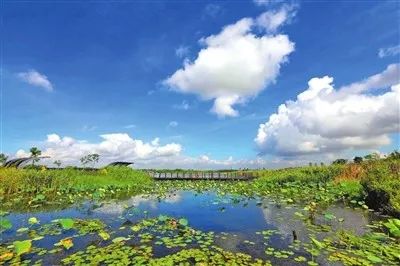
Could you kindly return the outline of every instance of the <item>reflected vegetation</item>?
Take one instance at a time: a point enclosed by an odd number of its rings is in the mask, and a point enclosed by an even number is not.
[[[20,265],[83,265],[112,264],[127,265],[131,262],[135,265],[175,265],[181,262],[205,264],[274,265],[330,265],[335,261],[340,264],[351,265],[357,264],[366,265],[383,262],[387,265],[396,265],[400,259],[398,252],[400,245],[386,232],[384,224],[387,219],[362,208],[355,209],[339,204],[321,209],[310,215],[310,206],[302,204],[293,204],[266,197],[238,197],[231,194],[222,195],[211,191],[200,193],[188,190],[182,190],[167,194],[163,198],[147,195],[138,195],[119,200],[87,201],[64,210],[34,213],[10,213],[3,216],[1,247],[1,264]],[[374,250],[365,249],[365,245],[372,246]],[[11,225],[3,224],[6,219]],[[364,249],[354,249],[358,245]]]

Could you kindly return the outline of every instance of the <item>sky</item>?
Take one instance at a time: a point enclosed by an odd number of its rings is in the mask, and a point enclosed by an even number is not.
[[[36,146],[53,161],[61,160],[64,165],[78,164],[81,157],[91,153],[99,153],[101,165],[116,160],[133,161],[139,168],[272,168],[324,162],[328,163],[337,158],[348,158],[373,152],[388,153],[400,147],[400,27],[400,1],[175,1],[14,1],[2,0],[1,5],[1,151],[12,157],[29,156],[30,147]]]

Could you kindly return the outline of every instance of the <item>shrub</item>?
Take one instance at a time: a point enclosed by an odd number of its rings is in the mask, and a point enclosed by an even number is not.
[[[364,165],[365,169],[365,173],[361,183],[367,193],[367,203],[370,207],[382,209],[383,211],[400,216],[400,160],[396,159],[387,159],[383,160],[370,161]]]

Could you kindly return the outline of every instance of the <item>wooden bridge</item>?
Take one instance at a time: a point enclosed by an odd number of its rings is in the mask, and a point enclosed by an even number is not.
[[[250,180],[255,177],[249,172],[236,171],[228,172],[213,171],[191,172],[160,172],[154,171],[156,172],[148,172],[151,177],[156,180]]]

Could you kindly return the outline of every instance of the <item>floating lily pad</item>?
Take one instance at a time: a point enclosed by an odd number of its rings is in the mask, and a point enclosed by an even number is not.
[[[73,228],[74,224],[74,220],[70,218],[65,218],[61,219],[58,219],[54,221],[58,223],[62,226],[63,229],[67,230]]]
[[[183,226],[187,226],[188,225],[188,221],[189,220],[183,218],[179,219],[179,224]]]
[[[26,253],[30,252],[32,245],[32,244],[31,240],[25,240],[23,241],[15,241],[13,242],[14,248],[15,251],[18,256]]]
[[[2,218],[1,216],[0,221],[0,230],[7,230],[12,228],[12,224],[11,221],[5,218]]]
[[[32,217],[28,219],[28,223],[32,225],[34,224],[38,224],[39,222],[39,221],[36,217]]]

